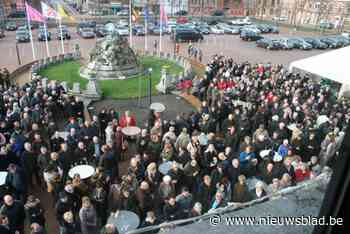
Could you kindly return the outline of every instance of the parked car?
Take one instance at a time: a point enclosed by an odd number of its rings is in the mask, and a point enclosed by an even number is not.
[[[308,38],[303,38],[305,41],[313,46],[313,48],[318,49],[327,49],[328,47],[328,45],[320,40],[316,38],[312,38],[306,37]]]
[[[211,33],[216,34],[224,34],[224,30],[220,28],[216,25],[212,26],[210,28]]]
[[[87,39],[96,37],[95,36],[95,34],[93,29],[89,27],[84,27],[86,28],[81,28],[79,32],[79,34],[82,38]]]
[[[210,34],[210,31],[208,27],[201,26],[197,26],[195,29],[200,33],[204,35],[206,35]]]
[[[294,47],[294,43],[292,41],[291,42],[289,38],[280,38],[279,41],[282,47],[282,49],[289,50],[293,49]]]
[[[176,11],[175,15],[180,16],[184,16],[188,14],[188,12],[184,10],[181,10],[177,12]]]
[[[334,24],[330,22],[324,21],[325,22],[320,22],[319,27],[322,29],[333,29],[334,28]]]
[[[21,42],[29,42],[30,40],[30,35],[28,30],[26,29],[20,29],[19,31],[19,28],[16,32],[16,41],[20,43]]]
[[[45,28],[43,27],[39,27],[38,34],[38,40],[41,41],[47,41],[45,40],[50,41],[51,39],[51,31],[50,33],[47,29],[45,33]]]
[[[13,31],[17,30],[17,26],[16,22],[10,21],[11,22],[7,22],[5,26],[5,29],[8,31]]]
[[[267,32],[272,33],[278,34],[279,32],[279,30],[277,26],[270,25],[266,25],[266,27],[267,27],[269,31]]]
[[[256,28],[260,30],[262,34],[263,33],[269,33],[270,30],[269,27],[265,26],[267,25],[262,24],[258,24],[257,26],[256,24]]]
[[[342,46],[346,46],[350,45],[350,38],[344,37],[340,35],[335,35],[337,36],[332,36],[331,38],[339,42],[340,43],[342,43]]]
[[[322,37],[321,39],[320,37],[320,41],[327,44],[328,46],[328,48],[337,48],[341,47],[341,43],[338,42],[330,38],[326,37]]]
[[[301,40],[303,39],[297,38],[290,38],[289,40],[295,45],[292,47],[299,49],[306,50],[310,50],[312,49],[312,45],[311,45],[305,41]]]
[[[173,33],[171,36],[172,40],[176,41],[177,42],[181,42],[190,41],[197,42],[204,39],[202,34],[195,30],[196,29],[186,28],[177,28]]]
[[[229,25],[225,24],[219,24],[217,25],[220,29],[224,30],[224,33],[229,34],[239,34],[239,28],[237,27],[233,27]]]
[[[128,27],[120,26],[116,28],[116,32],[121,36],[128,36],[129,34],[129,29]]]
[[[106,36],[108,32],[105,27],[104,25],[96,25],[96,29],[95,30],[96,36],[102,38],[100,37],[104,37]]]
[[[257,47],[266,48],[264,49],[273,50],[277,50],[282,48],[282,46],[280,42],[276,40],[273,40],[269,38],[264,38],[260,39],[256,41]]]
[[[263,38],[260,34],[253,31],[247,30],[242,30],[240,34],[240,38],[245,41],[255,41],[259,40]]]
[[[118,12],[117,11],[117,16],[128,16],[129,14],[129,10],[127,9],[123,9],[125,10],[122,10]]]
[[[247,26],[243,26],[241,29],[241,31],[247,30],[252,31],[259,34],[261,33],[261,30],[256,26],[258,25],[245,25]]]
[[[288,17],[286,16],[278,16],[280,17],[276,16],[271,19],[274,21],[288,21]]]
[[[26,13],[23,11],[14,11],[16,12],[12,12],[6,16],[9,18],[24,18],[26,17]]]
[[[133,27],[132,30],[133,35],[140,36],[144,36],[145,34],[145,28],[141,25],[137,25]]]
[[[59,27],[58,26],[56,35],[58,40],[62,40],[60,39],[66,40],[70,40],[71,38],[70,32],[69,32],[68,28],[64,25],[62,25],[62,39],[61,36],[61,28]]]
[[[243,25],[241,26],[246,25],[250,25],[252,24],[249,17],[245,17],[247,18],[233,20],[230,22],[234,25]]]
[[[224,16],[224,14],[225,16],[224,11],[220,10],[215,10],[212,14],[212,16]]]

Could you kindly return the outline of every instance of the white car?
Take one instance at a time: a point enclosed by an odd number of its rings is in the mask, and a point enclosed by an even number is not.
[[[210,27],[210,29],[211,33],[216,34],[224,34],[224,30],[219,28],[218,26],[214,26]]]
[[[240,30],[239,31],[239,27],[235,26],[231,26],[226,24],[220,24],[216,25],[221,29],[224,30],[224,33],[231,34],[239,34]]]
[[[128,16],[129,15],[129,11],[127,10],[122,10],[118,12],[117,11],[117,16]]]
[[[288,21],[288,17],[284,16],[281,16],[279,17],[276,16],[271,19],[274,21]]]
[[[245,17],[247,18],[241,19],[232,20],[231,23],[234,25],[250,25],[252,24],[249,17]]]
[[[129,28],[125,27],[118,27],[117,26],[116,31],[120,36],[128,36],[129,34]]]
[[[129,24],[128,20],[124,19],[120,19],[118,25],[120,26],[127,27]]]

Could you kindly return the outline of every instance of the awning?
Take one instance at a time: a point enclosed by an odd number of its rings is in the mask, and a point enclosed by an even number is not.
[[[320,77],[329,79],[338,82],[342,84],[350,85],[350,46],[334,50],[304,59],[295,61],[291,63],[289,67],[290,71],[291,71],[295,68],[311,73]]]

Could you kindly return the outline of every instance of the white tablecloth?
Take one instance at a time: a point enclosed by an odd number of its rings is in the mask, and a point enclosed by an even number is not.
[[[94,174],[95,170],[94,167],[93,167],[89,165],[78,165],[69,170],[69,173],[68,173],[71,178],[73,178],[75,174],[79,174],[81,179],[86,179],[90,177]]]
[[[138,127],[134,126],[130,126],[128,127],[124,127],[122,130],[123,134],[127,136],[135,136],[141,133],[141,129]]]
[[[150,109],[155,110],[153,111],[158,112],[160,113],[165,111],[166,107],[165,108],[164,104],[160,103],[153,103],[150,105]]]
[[[114,214],[109,217],[107,222],[108,224],[112,224],[116,227],[117,227],[119,233],[122,234],[123,234],[129,231],[137,229],[140,223],[140,219],[139,219],[138,215],[130,211],[122,210],[118,211],[117,210],[116,216]]]
[[[7,175],[9,173],[6,171],[0,171],[0,186],[5,184]]]

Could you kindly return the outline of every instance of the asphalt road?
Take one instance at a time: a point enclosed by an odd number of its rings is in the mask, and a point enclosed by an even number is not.
[[[195,43],[197,47],[203,51],[203,62],[209,61],[212,55],[217,53],[233,57],[235,61],[242,62],[246,61],[255,62],[266,62],[277,63],[287,65],[293,61],[314,55],[324,52],[319,50],[303,51],[299,50],[283,51],[268,51],[261,48],[257,48],[255,42],[245,42],[240,39],[238,35],[207,35],[202,43]],[[11,71],[15,69],[19,66],[16,51],[15,32],[6,32],[6,37],[0,40],[0,67],[6,67]],[[72,39],[64,42],[65,47],[65,51],[73,51],[75,44],[79,44],[82,52],[82,55],[87,58],[90,50],[95,46],[96,39],[83,39],[75,33],[75,28],[70,28]],[[31,43],[18,43],[19,53],[22,64],[31,62],[33,59],[31,47]],[[33,30],[34,45],[37,58],[43,58],[47,56],[45,42],[39,42],[37,39],[37,30]],[[62,53],[60,40],[54,39],[49,42],[50,56]],[[164,35],[162,42],[162,47],[164,52],[174,52],[174,42],[170,39],[169,35]],[[134,48],[143,49],[145,44],[145,37],[139,37],[133,36],[133,44]],[[148,36],[148,48],[152,51],[154,40],[159,40],[159,36]],[[182,43],[180,47],[180,53],[187,56],[187,49],[188,43]],[[283,30],[277,37],[288,36],[293,36],[295,32]],[[52,34],[56,36],[56,30],[51,29]],[[267,34],[264,36],[277,36]]]

